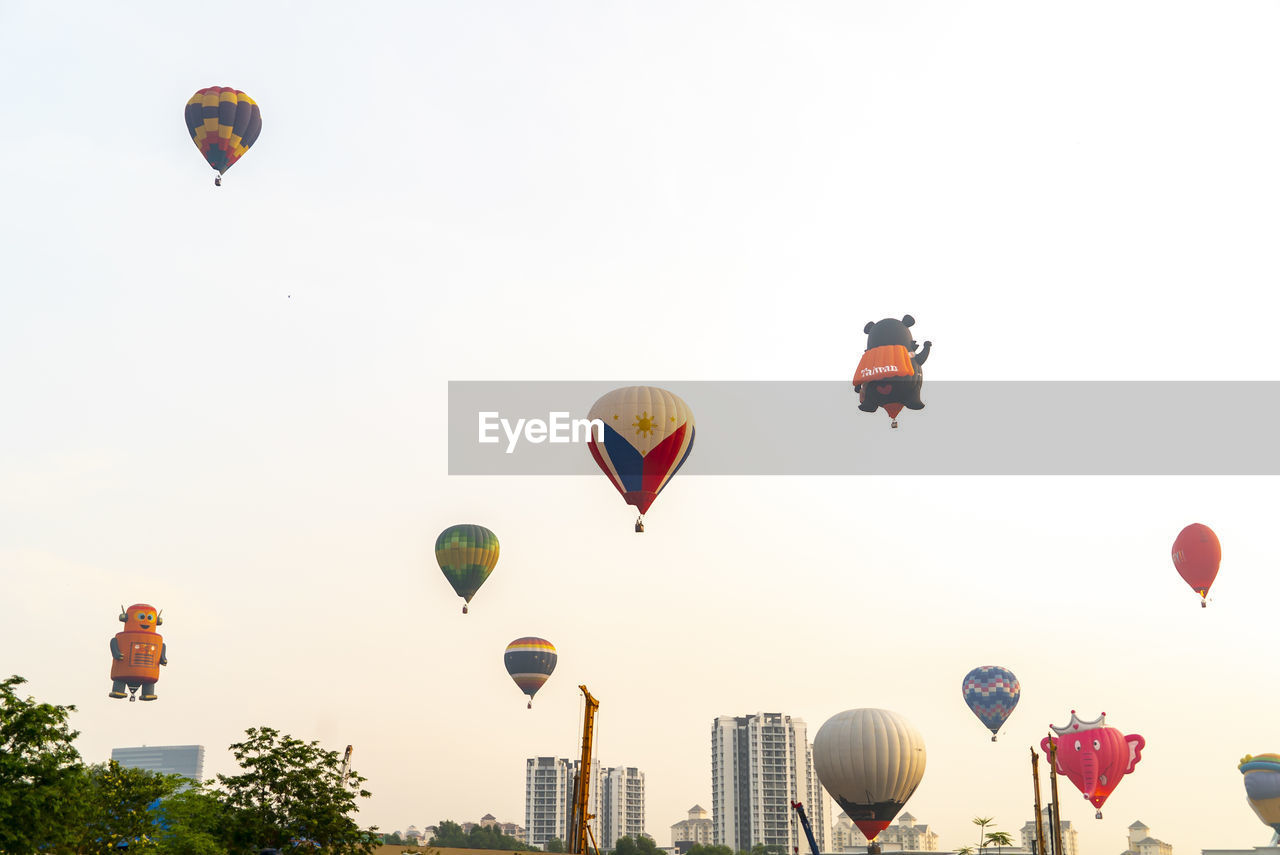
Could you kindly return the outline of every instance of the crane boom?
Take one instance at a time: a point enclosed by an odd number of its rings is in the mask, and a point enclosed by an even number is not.
[[[346,747],[340,771],[341,782],[345,784],[349,775],[351,755],[354,747],[350,744]]]
[[[796,812],[799,818],[812,851],[812,855],[821,855],[813,833],[812,828],[802,803],[796,801],[792,801],[791,806]]]
[[[590,767],[592,752],[594,718],[600,704],[591,694],[585,685],[579,685],[586,701],[584,717],[582,752],[578,774],[575,778],[574,797],[570,828],[569,852],[575,855],[586,855],[589,830],[589,820],[595,817],[587,812],[590,788]]]

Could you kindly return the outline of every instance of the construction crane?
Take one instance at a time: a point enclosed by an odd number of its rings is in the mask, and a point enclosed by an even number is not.
[[[796,801],[792,801],[791,806],[798,816],[812,851],[812,855],[821,855],[810,823],[802,803]]]
[[[589,839],[594,855],[600,855],[589,825],[590,820],[596,818],[588,812],[594,719],[600,703],[591,694],[585,685],[579,685],[585,697],[585,707],[581,758],[578,771],[575,777],[572,810],[569,829],[570,837],[568,851],[574,855],[588,855],[587,843]]]

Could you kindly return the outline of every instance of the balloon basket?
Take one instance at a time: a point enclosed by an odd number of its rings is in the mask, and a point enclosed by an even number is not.
[[[136,702],[135,694],[138,688],[130,686],[129,689],[129,702]]]
[[[532,705],[532,700],[530,699],[527,705],[527,709],[531,709]]]
[[[1203,608],[1207,608],[1207,601],[1203,600],[1202,599],[1201,607]]]
[[[221,175],[217,175],[215,178],[215,186],[221,187]]]
[[[1098,810],[1095,815],[1096,820],[1097,819],[1101,819],[1104,817],[1103,816],[1100,810]]]
[[[997,741],[997,737],[998,736],[994,735],[990,738],[993,743]]]
[[[894,419],[891,422],[891,428],[893,429],[897,429],[899,425],[898,424],[898,420]]]
[[[468,605],[464,604],[462,611],[463,615],[468,613]]]
[[[635,525],[635,533],[643,533],[645,530],[643,516],[637,518]]]

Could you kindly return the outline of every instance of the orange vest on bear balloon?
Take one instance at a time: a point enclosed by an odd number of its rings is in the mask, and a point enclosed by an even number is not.
[[[154,629],[160,621],[157,611],[152,606],[145,604],[134,604],[122,615],[127,627],[115,636],[116,644],[123,658],[112,660],[111,679],[129,684],[154,683],[158,681],[160,665],[163,654],[163,637]]]

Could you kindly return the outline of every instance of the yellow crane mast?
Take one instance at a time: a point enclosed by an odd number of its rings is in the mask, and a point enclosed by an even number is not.
[[[581,759],[578,772],[575,779],[570,830],[569,852],[575,855],[588,855],[587,843],[590,838],[592,850],[599,854],[588,822],[595,817],[588,812],[594,719],[600,703],[593,697],[585,685],[579,685],[585,697],[585,707]]]

